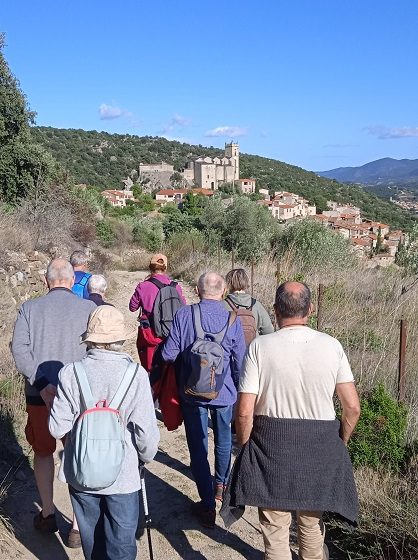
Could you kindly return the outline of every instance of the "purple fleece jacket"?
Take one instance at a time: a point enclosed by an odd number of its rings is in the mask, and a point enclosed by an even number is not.
[[[187,372],[182,369],[179,375],[179,395],[182,400],[189,403],[222,406],[233,405],[238,397],[236,387],[238,383],[242,363],[246,348],[243,331],[240,319],[237,317],[233,324],[229,327],[222,344],[224,351],[224,369],[226,375],[224,384],[217,398],[211,401],[200,401],[193,399],[193,402],[183,394],[182,389]],[[195,342],[196,337],[193,322],[191,306],[185,306],[177,311],[168,337],[165,342],[162,352],[162,359],[168,362],[174,362],[179,354]],[[221,301],[203,299],[200,303],[202,322],[202,326],[205,332],[212,333],[220,332],[225,327],[230,315]]]

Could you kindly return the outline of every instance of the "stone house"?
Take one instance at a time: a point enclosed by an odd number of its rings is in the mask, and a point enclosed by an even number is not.
[[[252,178],[247,178],[249,179],[238,179],[238,185],[243,193],[246,194],[250,194],[255,193],[256,181],[256,180]]]
[[[103,190],[101,194],[113,207],[118,207],[122,208],[126,206],[126,201],[128,200],[135,201],[134,195],[133,195],[132,191],[128,190],[112,190]]]

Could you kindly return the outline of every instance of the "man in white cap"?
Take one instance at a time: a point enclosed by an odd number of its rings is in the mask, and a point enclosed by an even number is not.
[[[136,559],[136,543],[135,536],[139,512],[138,497],[137,493],[141,486],[139,470],[139,463],[147,463],[153,459],[158,449],[159,435],[147,372],[139,364],[132,368],[133,359],[121,349],[125,340],[136,336],[136,332],[125,327],[123,314],[113,306],[99,306],[91,313],[87,329],[82,338],[88,348],[87,356],[79,363],[66,365],[60,371],[57,392],[49,417],[49,428],[53,437],[60,438],[71,432],[66,439],[64,455],[58,479],[69,484],[71,500],[78,521],[83,550],[86,559],[99,558],[118,558],[132,560]],[[89,490],[80,484],[80,472],[74,468],[75,444],[76,439],[75,432],[82,413],[86,410],[84,389],[80,394],[80,374],[84,375],[94,403],[111,403],[126,374],[129,378],[123,393],[122,403],[118,408],[124,431],[125,451],[118,474],[110,486],[100,489]],[[109,467],[109,461],[105,460],[101,471],[102,475]]]

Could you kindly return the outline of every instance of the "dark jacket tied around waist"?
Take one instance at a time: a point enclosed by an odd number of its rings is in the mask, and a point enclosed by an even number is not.
[[[227,528],[243,514],[246,505],[278,510],[291,511],[299,510],[333,512],[348,520],[351,524],[356,525],[358,516],[358,498],[354,480],[352,466],[347,449],[339,436],[340,421],[286,419],[279,419],[256,415],[250,439],[242,448],[235,462],[228,484],[222,508],[220,512]]]

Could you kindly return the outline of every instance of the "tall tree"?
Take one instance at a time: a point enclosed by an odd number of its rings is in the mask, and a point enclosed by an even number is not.
[[[57,170],[56,164],[51,156],[41,147],[32,142],[30,132],[30,125],[34,123],[35,113],[29,110],[25,96],[21,90],[18,81],[11,71],[5,58],[3,52],[5,44],[5,35],[0,33],[0,199],[6,202],[14,204],[27,196],[33,188],[38,191],[42,186],[46,186],[48,182]]]

